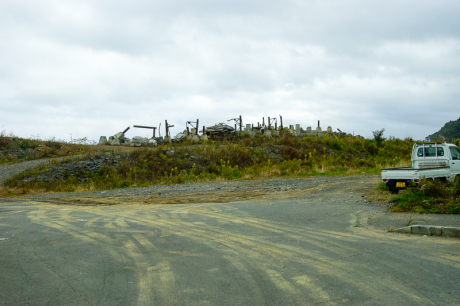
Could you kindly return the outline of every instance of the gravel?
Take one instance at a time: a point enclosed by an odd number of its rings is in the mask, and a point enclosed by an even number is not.
[[[262,180],[210,182],[175,185],[155,185],[146,187],[131,188],[97,191],[53,193],[37,195],[26,195],[15,198],[16,200],[33,201],[75,205],[84,204],[94,205],[98,204],[107,205],[135,202],[141,202],[149,204],[156,203],[184,203],[180,200],[194,198],[193,203],[209,202],[209,198],[225,198],[224,202],[231,201],[244,201],[262,199],[269,200],[279,198],[296,201],[325,196],[330,201],[361,204],[367,206],[385,206],[387,204],[369,201],[364,196],[373,185],[373,176],[360,176],[358,177],[320,177],[298,178],[275,178]],[[78,197],[82,202],[74,202]]]
[[[375,176],[356,176],[354,177],[323,177],[289,178],[280,177],[263,180],[249,180],[193,183],[192,184],[158,185],[143,187],[96,191],[40,194],[19,196],[25,200],[34,200],[60,199],[68,197],[111,198],[129,199],[127,198],[145,199],[146,201],[159,200],[170,198],[185,198],[198,195],[198,202],[200,197],[204,199],[209,196],[234,194],[233,201],[241,201],[260,198],[281,197],[294,200],[303,199],[325,193],[330,200],[360,203],[367,206],[372,205],[380,206],[385,204],[370,201],[364,196],[375,184]],[[51,158],[31,161],[0,167],[0,186],[8,178],[20,172],[30,168],[64,158]],[[85,166],[92,166],[95,161],[71,162],[79,167],[81,163],[89,163]],[[0,199],[2,203],[11,199]]]

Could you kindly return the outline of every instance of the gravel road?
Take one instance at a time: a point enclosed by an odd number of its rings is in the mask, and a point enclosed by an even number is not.
[[[460,226],[459,215],[428,215],[386,212],[386,207],[366,196],[378,182],[378,176],[346,177],[277,178],[266,180],[203,183],[90,192],[49,194],[14,198],[0,201],[0,305],[316,305],[459,305],[460,240],[455,238],[421,236],[392,233],[388,229],[403,227],[412,219],[412,223]]]

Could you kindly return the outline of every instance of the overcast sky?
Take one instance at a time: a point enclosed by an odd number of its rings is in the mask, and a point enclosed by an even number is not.
[[[230,1],[207,0],[159,1],[130,0],[52,1],[0,0],[0,129],[22,136],[54,137],[64,139],[87,137],[98,140],[101,135],[110,136],[130,126],[127,136],[147,136],[149,130],[133,129],[133,125],[157,126],[166,119],[176,126],[171,130],[173,135],[184,129],[186,121],[200,118],[200,125],[212,125],[242,115],[244,123],[256,123],[265,117],[282,115],[284,125],[300,123],[303,128],[316,126],[319,119],[322,126],[370,137],[373,130],[386,128],[386,136],[422,138],[440,129],[446,121],[460,118],[460,1],[392,1],[337,0],[305,1],[236,0]]]

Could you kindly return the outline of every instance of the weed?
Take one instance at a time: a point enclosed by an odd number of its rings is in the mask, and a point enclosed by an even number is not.
[[[406,227],[411,226],[412,223],[416,221],[416,219],[412,218],[412,214],[410,214],[408,221],[406,225]]]
[[[426,213],[460,214],[460,198],[455,196],[458,191],[457,189],[459,184],[457,180],[455,182],[438,180],[422,180],[418,186],[411,187],[398,195],[391,198],[390,202],[395,203],[390,209],[390,211],[401,212]]]

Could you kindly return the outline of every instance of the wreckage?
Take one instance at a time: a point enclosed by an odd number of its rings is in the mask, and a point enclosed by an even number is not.
[[[224,135],[232,133],[236,132],[234,131],[236,130],[232,127],[224,123],[220,123],[216,124],[214,126],[206,127],[206,131],[205,131],[207,135]]]
[[[125,130],[107,138],[106,136],[101,136],[98,145],[121,145],[134,147],[147,146],[153,147],[167,143],[186,141],[194,143],[204,142],[208,140],[208,137],[226,137],[234,134],[238,132],[249,137],[255,137],[256,134],[261,134],[265,137],[278,137],[284,133],[288,133],[294,136],[309,136],[322,137],[328,135],[351,136],[354,135],[344,133],[340,129],[336,129],[340,132],[334,132],[329,125],[325,131],[321,129],[319,120],[316,130],[310,126],[305,129],[301,128],[299,123],[288,127],[283,127],[282,122],[282,118],[280,115],[280,125],[278,128],[276,118],[272,117],[268,117],[268,127],[265,123],[265,118],[262,118],[262,124],[247,124],[243,130],[242,118],[240,115],[239,118],[229,119],[235,121],[235,128],[225,123],[219,123],[212,126],[203,127],[202,131],[197,131],[199,120],[193,121],[187,121],[185,131],[177,133],[175,137],[171,137],[170,128],[174,127],[165,120],[165,127],[166,137],[155,137],[156,127],[133,125],[137,128],[153,129],[153,137],[149,138],[136,136],[131,139],[125,137],[126,132],[131,129],[128,126]],[[160,132],[161,122],[157,131]],[[191,132],[188,125],[192,127]],[[363,138],[357,135],[355,137]]]

